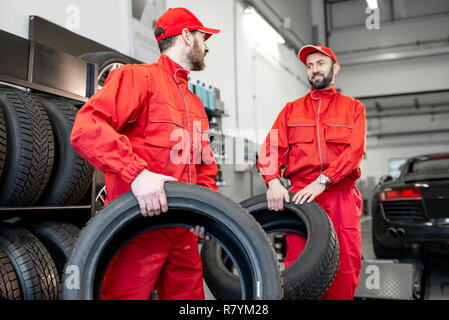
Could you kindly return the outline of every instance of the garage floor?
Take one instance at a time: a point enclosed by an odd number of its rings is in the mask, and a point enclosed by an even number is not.
[[[449,300],[449,256],[445,256],[436,254],[430,254],[424,257],[422,261],[424,268],[422,275],[423,279],[423,300]],[[371,221],[371,217],[363,217],[361,222],[362,232],[362,255],[365,260],[376,260],[374,253],[372,244]]]
[[[423,284],[422,299],[427,300],[449,300],[449,256],[430,255],[423,260],[424,270],[422,274],[423,280]],[[362,255],[364,260],[376,260],[372,244],[371,231],[371,217],[364,216],[361,221],[362,233]],[[205,283],[204,284],[206,300],[211,300],[215,299]],[[283,264],[280,268],[283,269]]]

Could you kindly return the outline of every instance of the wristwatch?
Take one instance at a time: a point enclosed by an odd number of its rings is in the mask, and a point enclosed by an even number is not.
[[[326,187],[332,182],[330,178],[329,178],[325,175],[324,174],[320,174],[320,177],[319,175],[316,181],[320,184],[324,185]]]

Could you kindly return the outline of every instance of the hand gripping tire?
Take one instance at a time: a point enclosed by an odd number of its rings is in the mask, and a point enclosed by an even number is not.
[[[326,213],[316,202],[306,203],[298,206],[293,203],[284,203],[284,210],[279,212],[269,211],[267,205],[266,194],[262,194],[246,200],[240,203],[261,225],[266,232],[290,232],[302,234],[307,237],[306,247],[298,259],[288,268],[282,271],[282,275],[284,283],[284,299],[292,299],[311,300],[318,299],[325,293],[334,280],[339,264],[339,246],[337,238],[332,222]],[[239,281],[237,276],[224,266],[221,250],[217,243],[210,241],[203,244],[201,253],[203,264],[203,272],[206,283],[211,291],[217,299],[238,299],[240,292],[238,288]],[[290,194],[291,199],[294,194]]]
[[[242,287],[242,299],[264,300],[269,299],[276,300],[282,298],[282,280],[275,252],[265,233],[258,223],[241,206],[222,195],[209,189],[194,185],[171,183],[166,183],[164,187],[168,201],[169,211],[158,216],[143,218],[137,202],[131,191],[119,197],[106,206],[93,217],[82,231],[76,243],[66,267],[66,272],[63,279],[63,300],[84,300],[99,299],[102,279],[109,263],[118,250],[133,238],[142,233],[153,229],[172,226],[189,227],[199,225],[204,226],[208,235],[221,244],[231,258],[239,271]]]

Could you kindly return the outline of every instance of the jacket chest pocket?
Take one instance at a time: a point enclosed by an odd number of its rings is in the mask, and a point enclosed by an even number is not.
[[[310,143],[314,141],[316,127],[316,123],[314,119],[304,118],[292,118],[287,121],[288,131],[288,144],[291,145],[299,143]]]
[[[347,142],[351,134],[354,127],[354,121],[347,117],[343,117],[339,118],[333,118],[325,121],[325,137],[326,143],[334,143],[343,144]]]
[[[184,145],[186,138],[181,114],[168,110],[165,112],[158,112],[150,115],[145,131],[145,143],[149,145],[162,148],[166,148],[174,150],[180,150],[184,149]],[[160,160],[164,162],[164,159]]]

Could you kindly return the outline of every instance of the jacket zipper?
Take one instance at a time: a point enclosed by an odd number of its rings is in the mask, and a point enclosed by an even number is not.
[[[311,93],[311,98],[314,100],[318,100],[319,102],[317,116],[317,124],[316,122],[318,145],[320,161],[320,176],[322,173],[322,158],[321,151],[320,132],[319,122],[320,114],[321,102],[321,98],[320,98],[317,99],[313,97],[313,93]]]
[[[190,136],[191,128],[190,123],[189,112],[186,101],[184,95],[182,91],[181,85],[182,84],[178,83],[178,86],[182,96],[186,110],[187,114],[187,118],[189,130],[189,138],[191,143],[191,134]],[[191,172],[190,155],[191,153],[190,146],[189,144],[188,164],[189,172],[189,183],[192,184],[191,179]],[[176,72],[175,73],[176,75]]]

